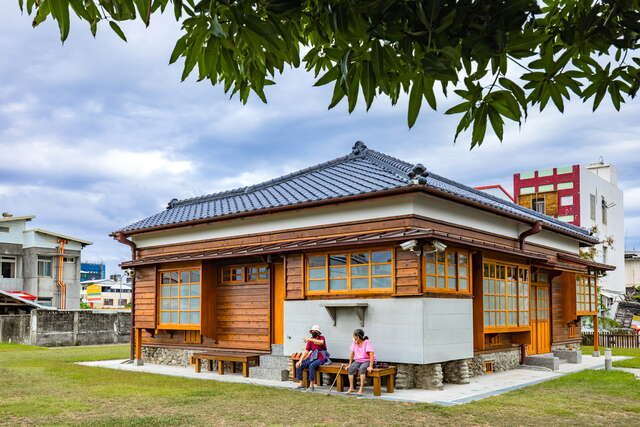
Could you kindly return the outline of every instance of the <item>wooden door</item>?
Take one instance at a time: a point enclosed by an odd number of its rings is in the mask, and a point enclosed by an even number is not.
[[[284,267],[283,263],[277,263],[273,265],[274,270],[273,275],[273,299],[272,314],[271,318],[273,323],[272,328],[272,344],[284,344],[284,314],[285,284],[285,280]]]
[[[550,311],[549,286],[544,284],[535,284],[531,286],[530,299],[531,344],[529,354],[535,354],[548,353],[551,351],[550,334]]]

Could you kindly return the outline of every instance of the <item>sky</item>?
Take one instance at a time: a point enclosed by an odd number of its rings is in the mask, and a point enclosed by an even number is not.
[[[31,26],[32,18],[19,12],[17,0],[0,1],[0,212],[38,216],[30,225],[95,242],[83,251],[83,261],[105,261],[109,274],[119,273],[118,264],[129,257],[129,248],[114,241],[108,234],[132,222],[163,210],[172,198],[186,198],[259,182],[349,153],[354,142],[362,139],[369,147],[413,163],[421,163],[434,172],[471,186],[499,184],[512,191],[513,173],[576,164],[586,165],[601,158],[617,166],[620,186],[624,190],[626,247],[640,249],[640,103],[632,100],[617,113],[608,101],[594,114],[589,104],[573,101],[562,114],[549,107],[544,113],[531,112],[523,126],[507,126],[502,144],[491,134],[481,146],[470,151],[466,134],[452,142],[458,118],[442,114],[456,99],[441,99],[438,112],[424,109],[413,129],[406,128],[406,98],[393,107],[386,99],[378,99],[367,113],[361,105],[349,116],[345,104],[328,111],[331,87],[313,88],[313,76],[301,70],[289,69],[276,78],[277,85],[267,88],[267,105],[254,97],[245,105],[207,82],[196,82],[194,76],[181,83],[182,63],[168,65],[168,59],[181,30],[171,15],[154,16],[149,29],[136,22],[123,26],[129,42],[124,43],[107,26],[100,26],[95,40],[84,23],[72,22],[71,33],[63,46],[55,23],[49,20],[34,30]]]

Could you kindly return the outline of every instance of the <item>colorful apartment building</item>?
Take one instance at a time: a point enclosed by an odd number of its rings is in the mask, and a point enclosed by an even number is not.
[[[514,174],[513,178],[515,202],[520,205],[537,211],[571,224],[591,230],[601,243],[592,249],[591,253],[596,261],[617,266],[616,270],[609,272],[600,284],[603,289],[623,294],[625,281],[624,268],[624,222],[623,193],[618,186],[616,167],[601,160],[586,167],[579,165],[567,166]]]

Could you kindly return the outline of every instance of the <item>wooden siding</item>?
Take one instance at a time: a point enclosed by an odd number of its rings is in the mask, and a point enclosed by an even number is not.
[[[134,326],[137,328],[148,328],[152,329],[156,327],[156,266],[147,266],[135,269],[135,313]]]
[[[220,271],[213,262],[202,262],[201,277],[201,334],[213,340],[217,340],[217,288],[220,275]]]
[[[421,258],[410,252],[396,248],[395,251],[396,267],[395,265],[396,273],[396,295],[400,296],[407,295],[416,295],[421,294],[422,290],[421,267]]]
[[[564,272],[552,279],[551,289],[550,298],[551,296],[552,326],[552,343],[560,343],[576,341],[580,341],[581,332],[580,327],[580,322],[576,315],[575,302],[575,273]]]
[[[305,281],[304,266],[304,258],[302,254],[294,254],[292,255],[287,255],[285,259],[286,281],[285,299],[289,300],[302,299],[304,298],[304,285]]]

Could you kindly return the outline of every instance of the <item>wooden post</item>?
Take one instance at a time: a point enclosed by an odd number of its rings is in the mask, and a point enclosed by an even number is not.
[[[140,328],[135,328],[135,363],[138,367],[139,366],[143,365],[142,355],[141,351],[142,337],[142,329]]]
[[[373,379],[374,386],[374,390],[373,392],[374,396],[381,396],[381,378],[378,376],[374,376]]]
[[[597,312],[593,317],[594,339],[594,348],[593,355],[594,357],[598,357],[600,356],[599,347],[599,343],[598,322],[598,317]]]

